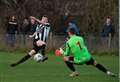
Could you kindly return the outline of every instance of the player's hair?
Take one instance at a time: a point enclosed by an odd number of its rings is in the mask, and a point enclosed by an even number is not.
[[[46,15],[41,16],[44,17],[48,18],[48,16]]]
[[[42,19],[42,17],[46,17],[48,20],[48,16],[46,15],[41,15],[41,16],[37,18]]]
[[[70,34],[75,34],[75,29],[71,27],[69,27],[67,31],[68,32],[72,33]]]

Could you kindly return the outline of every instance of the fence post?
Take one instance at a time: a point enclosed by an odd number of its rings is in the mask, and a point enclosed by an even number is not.
[[[111,47],[111,34],[109,34],[108,39],[108,49],[112,48]]]
[[[49,45],[49,49],[51,50],[53,47],[53,33],[51,31],[50,34],[49,43],[48,41]]]

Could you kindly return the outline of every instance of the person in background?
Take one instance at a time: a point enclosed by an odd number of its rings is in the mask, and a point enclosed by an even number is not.
[[[31,18],[30,19],[30,30],[29,34],[32,35],[36,30],[37,24],[35,20]]]
[[[102,30],[102,37],[105,37],[114,36],[114,32],[115,32],[113,25],[112,26],[112,21],[110,17],[108,17],[107,16],[106,21]]]
[[[80,36],[80,32],[77,26],[74,22],[70,21],[72,22],[69,22],[69,27],[76,29],[75,30],[76,35]]]
[[[75,34],[79,36],[80,36],[80,29],[78,27],[77,22],[75,18],[76,17],[73,17],[70,13],[66,12],[64,16],[64,21],[63,19],[64,23],[64,28],[65,38],[65,42],[67,40],[69,36],[68,37],[67,31],[69,28],[70,27],[75,29]]]
[[[16,20],[16,18],[17,17],[13,16],[9,19],[7,26],[6,33],[6,44],[11,47],[14,47],[15,45],[15,41],[16,37],[15,39],[15,34],[18,33],[18,24]]]
[[[30,23],[28,18],[24,18],[22,25],[21,29],[22,27],[21,32],[22,30],[21,34],[22,32],[22,39],[23,37],[22,41],[25,46],[26,42],[26,34],[27,36],[30,30]]]
[[[112,37],[114,36],[115,32],[115,30],[112,24],[112,21],[110,17],[108,17],[107,16],[106,21],[102,30],[101,35],[104,40],[103,43],[103,45],[108,44],[108,47],[110,47]]]

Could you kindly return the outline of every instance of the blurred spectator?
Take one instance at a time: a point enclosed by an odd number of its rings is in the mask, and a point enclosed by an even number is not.
[[[32,35],[36,30],[37,25],[35,20],[30,18],[30,30],[29,34]]]
[[[107,46],[110,48],[111,46],[111,42],[113,35],[114,37],[115,31],[115,30],[112,24],[111,18],[109,16],[108,18],[107,16],[106,21],[102,30],[101,35],[103,37],[104,41],[103,40],[103,45],[108,44]]]
[[[38,23],[37,25],[36,20],[30,17],[30,30],[29,35],[33,35],[35,33]],[[33,40],[34,42],[34,37]],[[34,47],[34,44],[33,45]]]
[[[69,22],[69,27],[74,28],[76,33],[76,35],[78,35],[79,37],[80,33],[80,32],[76,24],[72,22]]]
[[[108,18],[107,16],[106,21],[104,25],[104,28],[102,30],[102,34],[101,32],[102,37],[108,37],[112,36],[113,37],[115,32],[114,28],[112,24],[111,18],[109,16]]]
[[[26,18],[23,20],[22,27],[21,26],[22,30],[21,28],[22,33],[21,31],[22,35],[22,40],[25,46],[26,43],[26,39],[27,35],[28,34],[30,30],[30,25],[29,20],[30,19]]]
[[[80,35],[80,30],[78,28],[76,19],[71,15],[67,12],[66,11],[64,18],[63,22],[64,20],[64,30],[65,34],[68,34],[66,33],[68,28],[70,27],[75,29],[77,35]],[[66,36],[67,36],[68,35],[66,35]]]
[[[13,16],[9,19],[6,31],[6,42],[8,46],[13,47],[15,46],[15,38],[16,40],[15,35],[18,31],[18,24],[16,20],[16,18],[17,17]]]
[[[28,34],[28,33],[30,30],[30,23],[28,18],[26,18],[23,20],[22,27],[22,34]]]

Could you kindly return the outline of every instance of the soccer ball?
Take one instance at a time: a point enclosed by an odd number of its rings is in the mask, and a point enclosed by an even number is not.
[[[38,53],[34,55],[34,60],[38,62],[39,62],[43,60],[43,55],[40,53]]]

